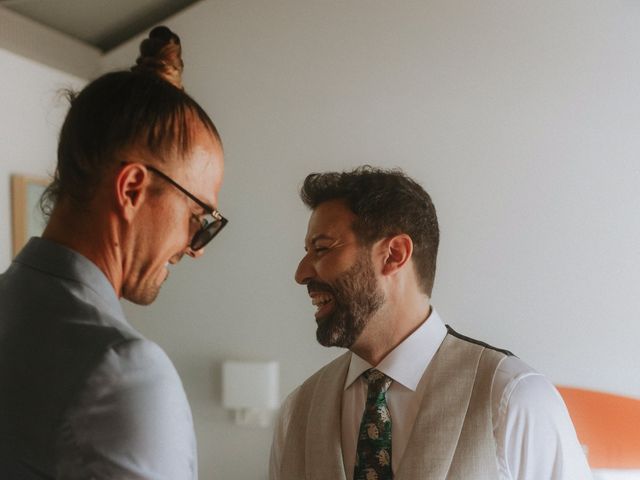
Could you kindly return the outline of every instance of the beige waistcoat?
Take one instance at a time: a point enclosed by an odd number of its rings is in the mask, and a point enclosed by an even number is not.
[[[415,480],[419,479],[440,480],[494,480],[498,478],[490,396],[494,372],[506,354],[449,333],[424,373],[426,383],[425,394],[403,457],[394,476],[394,480]],[[324,367],[306,381],[301,387],[292,410],[282,456],[280,480],[346,480],[341,449],[341,402],[351,354],[348,352]]]

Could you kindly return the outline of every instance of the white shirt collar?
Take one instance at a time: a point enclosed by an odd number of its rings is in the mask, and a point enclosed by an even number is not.
[[[375,368],[404,386],[415,391],[422,376],[445,337],[447,333],[447,329],[436,311],[433,309],[426,321],[387,355]],[[344,386],[345,390],[355,382],[363,372],[374,367],[353,352],[351,359],[349,369]]]

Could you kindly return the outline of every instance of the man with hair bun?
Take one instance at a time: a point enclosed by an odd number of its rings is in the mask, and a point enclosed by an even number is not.
[[[357,480],[588,480],[591,476],[566,408],[551,382],[509,352],[463,336],[444,324],[431,303],[439,238],[438,220],[431,198],[420,185],[399,170],[384,170],[366,166],[351,171],[310,174],[301,188],[302,200],[312,211],[304,244],[306,252],[295,273],[295,280],[306,287],[315,311],[317,341],[324,346],[336,346],[350,350],[312,375],[286,399],[274,432],[269,480],[299,480],[310,479]]]
[[[42,237],[31,239],[0,278],[0,479],[98,479],[193,480],[197,478],[196,444],[190,408],[178,374],[164,351],[132,328],[125,318],[119,301],[120,297],[144,306],[153,302],[170,270],[185,254],[196,259],[227,222],[216,208],[223,175],[223,151],[220,136],[206,112],[183,90],[181,79],[182,65],[180,39],[166,27],[156,27],[142,43],[137,64],[131,70],[104,74],[74,96],[60,134],[56,173],[41,202],[51,215]]]

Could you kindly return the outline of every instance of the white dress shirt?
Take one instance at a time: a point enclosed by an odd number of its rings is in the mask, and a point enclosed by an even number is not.
[[[548,380],[516,357],[506,357],[500,364],[493,381],[491,393],[493,430],[497,448],[496,461],[501,480],[575,480],[592,479],[591,474],[566,408],[558,392]],[[425,394],[423,375],[447,333],[446,327],[434,309],[428,319],[375,367],[393,380],[386,396],[392,420],[392,466],[394,473],[402,460],[422,398]],[[345,382],[342,404],[342,450],[347,480],[353,478],[358,433],[366,399],[366,383],[360,375],[373,366],[353,353]],[[292,403],[298,390],[295,390],[284,403],[274,437],[271,462],[272,478],[276,478],[280,463],[279,455],[284,444]]]

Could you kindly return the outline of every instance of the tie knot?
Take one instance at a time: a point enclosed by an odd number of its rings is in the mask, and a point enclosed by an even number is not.
[[[390,385],[392,381],[392,379],[383,373],[376,369],[369,369],[363,373],[363,377],[369,386],[369,391],[386,392]]]

